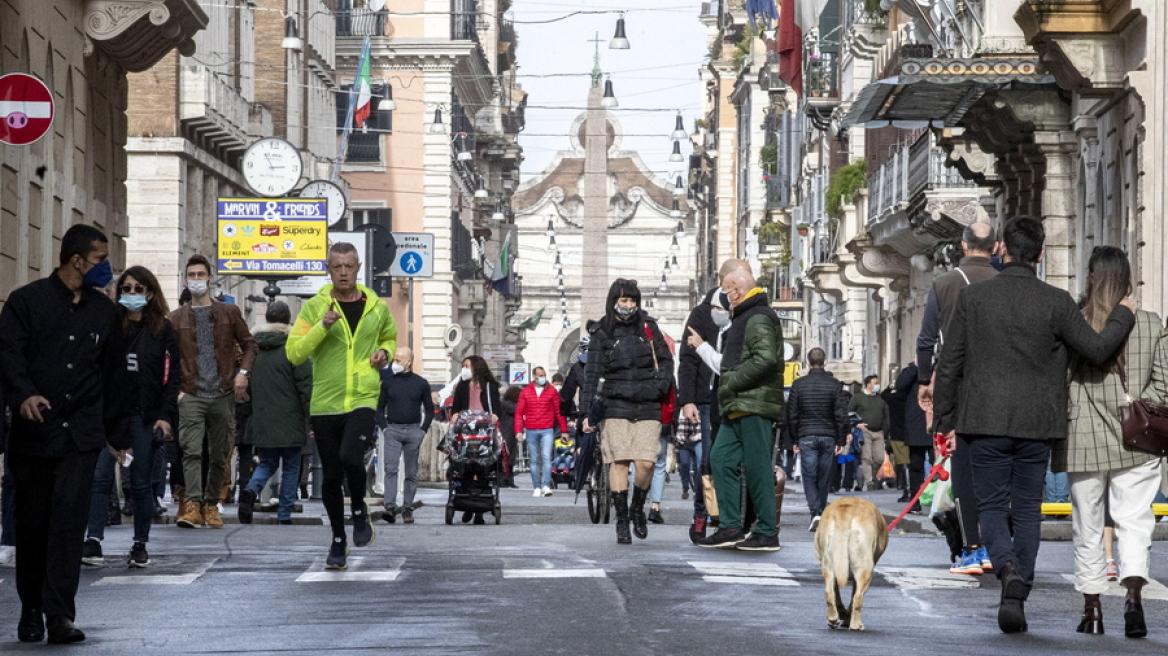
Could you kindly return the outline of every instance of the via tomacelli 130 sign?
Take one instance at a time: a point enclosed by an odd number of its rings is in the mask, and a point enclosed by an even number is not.
[[[306,198],[219,198],[218,203],[218,252],[217,269],[219,274],[265,275],[324,275],[327,271],[328,225],[327,200]]]

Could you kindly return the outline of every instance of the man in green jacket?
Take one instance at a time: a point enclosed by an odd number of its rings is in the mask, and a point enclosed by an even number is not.
[[[324,475],[321,495],[334,533],[325,569],[346,569],[348,552],[344,513],[344,486],[347,481],[353,525],[353,541],[358,548],[370,545],[375,536],[364,495],[366,488],[364,456],[375,440],[375,414],[380,392],[380,372],[394,356],[397,333],[395,324],[387,306],[374,291],[355,282],[361,265],[354,245],[338,241],[329,250],[328,268],[332,282],[305,303],[293,327],[286,346],[287,358],[295,365],[311,359],[313,368],[313,392],[311,404],[311,422]]]
[[[756,287],[754,277],[744,270],[727,275],[722,284],[731,303],[732,323],[724,339],[718,398],[723,419],[711,454],[710,461],[720,508],[720,526],[716,534],[698,541],[699,546],[756,551],[777,551],[780,547],[777,534],[774,473],[772,467],[774,431],[771,424],[781,417],[783,409],[783,366],[781,325],[763,289]],[[745,475],[747,492],[758,515],[754,528],[748,539],[743,526],[740,498],[740,469]]]
[[[878,477],[879,471],[883,465],[886,446],[885,431],[890,422],[888,405],[880,395],[880,381],[878,376],[870,375],[864,378],[864,388],[850,399],[847,409],[849,413],[855,412],[859,417],[861,422],[858,426],[864,437],[862,448],[861,461],[857,467],[855,491],[860,491],[865,484],[868,491],[875,491],[881,487]]]

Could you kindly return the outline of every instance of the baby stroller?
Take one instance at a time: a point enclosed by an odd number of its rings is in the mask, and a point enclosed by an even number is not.
[[[462,412],[451,421],[439,448],[448,456],[447,478],[449,490],[445,516],[445,524],[453,524],[455,511],[478,513],[491,512],[497,525],[501,523],[501,507],[499,499],[499,478],[505,457],[505,446],[497,426],[488,413],[480,411]]]
[[[575,479],[575,462],[576,458],[575,451],[576,446],[575,441],[571,436],[565,438],[561,436],[556,438],[553,448],[553,458],[550,466],[553,487],[558,489],[560,486],[571,487]]]

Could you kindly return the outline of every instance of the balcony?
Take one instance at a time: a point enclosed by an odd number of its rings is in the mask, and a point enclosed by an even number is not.
[[[855,26],[869,26],[883,29],[887,24],[887,12],[881,11],[868,11],[866,0],[841,0],[841,31],[846,34]]]
[[[388,36],[388,10],[373,11],[367,8],[339,8],[334,14],[336,29],[336,37],[383,37]],[[342,1],[342,6],[349,3]]]
[[[195,55],[194,34],[207,26],[208,17],[196,0],[87,0],[85,4],[84,35],[93,43],[86,43],[86,49],[98,47],[128,72],[141,72],[149,69],[174,48],[185,56]]]
[[[811,54],[806,57],[804,64],[804,82],[805,96],[809,102],[823,102],[819,99],[833,99],[838,104],[839,92],[838,63],[836,53],[828,52],[822,52],[818,54]]]
[[[766,207],[768,210],[773,209],[783,209],[791,207],[791,182],[789,176],[779,175],[772,175],[765,181],[766,193]]]
[[[451,40],[466,40],[479,42],[478,29],[478,17],[477,0],[452,0],[451,19]]]
[[[213,74],[210,70],[200,66],[182,66],[180,70],[179,101],[179,121],[190,134],[209,150],[221,148],[227,151],[243,151],[249,143],[248,136],[251,107],[248,102],[234,89]]]

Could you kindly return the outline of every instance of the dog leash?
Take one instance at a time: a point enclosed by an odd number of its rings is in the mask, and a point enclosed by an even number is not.
[[[943,456],[931,469],[923,484],[916,494],[900,514],[886,527],[890,533],[900,521],[909,513],[911,508],[917,503],[919,499],[930,484],[937,478],[943,481],[949,479],[949,472],[945,471],[944,466],[948,460],[948,456]]]

